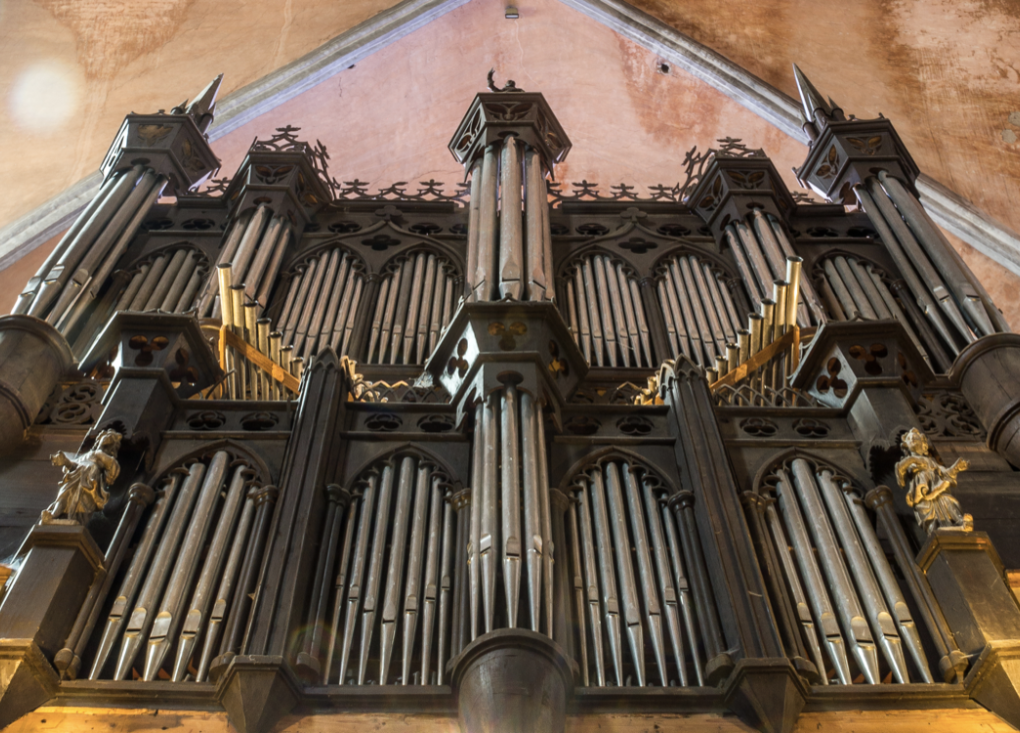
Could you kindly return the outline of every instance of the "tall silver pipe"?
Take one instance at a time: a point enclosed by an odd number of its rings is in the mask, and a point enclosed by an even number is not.
[[[539,492],[548,490],[539,485],[538,452],[542,448],[537,442],[536,409],[532,396],[527,392],[521,392],[519,396],[520,406],[520,434],[523,483],[523,496],[524,540],[522,548],[526,572],[530,612],[531,630],[539,633],[542,607],[543,537]]]
[[[824,324],[827,320],[825,312],[817,293],[809,279],[801,278],[801,300],[807,307],[814,319],[814,322],[818,325]],[[787,258],[797,256],[781,223],[773,217],[769,216],[773,232]],[[808,326],[810,322],[806,321],[801,325]]]
[[[834,261],[830,258],[823,261],[823,268],[827,278],[828,282],[848,320],[852,320],[860,314],[860,309],[845,284],[840,274],[837,272]]]
[[[645,314],[643,302],[640,293],[639,287],[635,279],[630,279],[629,284],[641,343],[643,352],[645,357],[645,365],[651,366],[655,363],[651,348],[650,331]]]
[[[176,304],[172,307],[172,312],[179,313],[185,313],[192,310],[195,298],[202,283],[206,277],[206,270],[202,267],[196,266],[191,275],[189,280]]]
[[[893,612],[900,635],[925,683],[932,684],[933,680],[917,627],[901,590],[865,508],[860,498],[851,492],[843,492],[843,498],[849,510],[873,569],[889,607]]]
[[[753,272],[761,293],[765,294],[769,293],[772,280],[776,279],[764,257],[756,240],[746,225],[741,222],[735,222],[733,225],[739,241],[743,248],[743,253]]]
[[[281,332],[281,337],[285,333],[289,322],[296,318],[295,310],[295,306],[301,287],[306,266],[302,264],[297,267],[289,282],[287,294],[282,310],[277,321],[277,331]],[[221,264],[220,269],[225,268]]]
[[[656,286],[662,311],[671,348],[671,355],[675,358],[682,354],[690,355],[690,351],[685,337],[679,342],[675,318],[679,317],[678,308],[673,308],[676,304],[676,296],[668,282],[664,279],[659,279]]]
[[[622,637],[619,596],[617,592],[616,571],[613,555],[613,540],[610,534],[609,519],[601,471],[601,467],[594,467],[589,474],[589,487],[595,534],[594,540],[597,550],[602,593],[602,607],[604,611],[611,656],[613,660],[617,686],[623,686]]]
[[[617,366],[617,335],[614,323],[614,309],[611,304],[604,260],[603,256],[597,255],[591,258],[593,272],[595,277],[597,301],[609,364],[613,367]]]
[[[486,147],[482,161],[477,245],[478,259],[473,285],[475,289],[474,299],[482,301],[495,300],[499,298],[498,289],[499,280],[497,250],[500,232],[497,217],[498,189],[497,183],[499,162],[497,155],[497,144],[491,144]]]
[[[579,603],[578,611],[583,623],[584,607],[587,606],[592,632],[592,645],[595,663],[597,684],[601,687],[606,686],[606,673],[602,643],[603,636],[599,595],[599,582],[596,573],[596,544],[593,536],[591,520],[590,499],[586,485],[579,485],[577,511],[580,515],[580,524],[584,573],[584,589],[583,602]]]
[[[848,258],[847,263],[853,275],[866,295],[878,319],[891,319],[893,316],[881,295],[876,287],[874,282],[865,270],[863,265],[857,258]]]
[[[333,250],[328,256],[324,255],[320,256],[314,265],[315,271],[310,285],[297,323],[295,335],[291,343],[294,347],[295,354],[300,354],[304,352],[304,343],[308,335],[313,315],[323,307],[321,292],[323,284],[326,280],[325,276],[331,265],[335,267],[337,250]]]
[[[368,547],[374,524],[373,519],[374,502],[378,489],[379,475],[373,471],[368,477],[361,499],[354,553],[346,599],[347,608],[340,652],[338,684],[345,684],[355,629],[358,618],[368,555]],[[363,627],[363,633],[372,634],[372,627]]]
[[[340,265],[341,253],[338,249],[332,249],[326,257],[326,263],[322,276],[322,280],[318,294],[309,296],[314,299],[314,306],[311,319],[307,326],[302,353],[303,358],[307,360],[325,346],[325,343],[319,343],[323,323],[326,317],[326,312],[332,297],[332,290],[335,284],[337,271]],[[301,327],[299,323],[298,331],[300,336]]]
[[[472,166],[470,176],[470,189],[468,209],[468,229],[467,233],[465,282],[466,288],[465,296],[470,300],[474,294],[476,273],[478,268],[479,232],[480,220],[482,161],[478,160]]]
[[[674,519],[667,504],[662,503],[661,510],[662,526],[664,528],[676,584],[677,597],[684,624],[684,628],[691,646],[691,656],[694,664],[696,680],[699,686],[704,686],[704,673],[697,643],[699,637],[695,618],[696,611],[690,590]],[[682,680],[686,677],[684,659],[681,655],[677,661]]]
[[[578,325],[580,337],[580,343],[586,362],[590,364],[592,360],[592,343],[593,336],[589,322],[588,314],[589,310],[586,295],[586,291],[582,266],[578,265],[574,270],[574,290],[577,300]]]
[[[352,257],[341,252],[335,276],[330,287],[330,295],[318,333],[319,350],[332,343],[333,332],[339,312],[340,302],[346,288],[350,287],[350,281],[348,277],[351,272]]]
[[[198,312],[200,317],[211,315],[214,301],[219,292],[216,268],[223,265],[229,265],[238,247],[252,215],[252,210],[247,210],[231,223],[215,267],[212,269],[200,302]]]
[[[707,317],[702,299],[692,276],[690,258],[684,257],[679,259],[679,266],[687,293],[691,303],[694,317],[701,340],[711,359],[725,355],[725,344],[722,339],[717,338],[717,333],[713,330]]]
[[[212,606],[203,642],[203,647],[195,679],[199,682],[207,680],[210,664],[219,646],[220,635],[235,587],[250,534],[255,512],[254,502],[259,487],[251,487],[248,492],[242,508],[237,527],[218,587],[212,601]]]
[[[429,519],[430,500],[433,490],[430,467],[421,462],[418,467],[418,480],[416,485],[411,523],[411,536],[408,551],[403,607],[402,656],[402,683],[406,685],[410,684],[412,654],[414,650],[419,612],[425,604],[422,592],[422,572],[423,568],[426,536]],[[423,640],[422,655],[426,654]],[[427,684],[427,678],[423,678],[422,683]]]
[[[252,261],[245,275],[244,281],[246,285],[245,293],[248,300],[256,300],[262,282],[262,278],[271,259],[276,254],[278,241],[283,233],[286,220],[280,216],[273,216],[260,239]]]
[[[844,287],[848,290],[862,317],[869,320],[876,320],[878,316],[867,297],[865,292],[851,270],[844,256],[837,256],[832,259]]]
[[[399,599],[409,539],[409,528],[423,513],[418,506],[420,497],[423,501],[427,486],[428,470],[421,466],[417,466],[414,457],[406,456],[401,460],[397,489],[388,566],[384,590],[380,629],[380,671],[379,684],[387,684],[389,677],[388,673],[394,647],[399,609]],[[382,534],[375,539],[378,544],[382,544]],[[412,516],[412,498],[416,507]]]
[[[554,599],[554,577],[556,545],[553,539],[549,476],[546,455],[546,441],[542,402],[537,402],[536,407],[536,423],[539,499],[541,511],[541,526],[543,539],[544,591],[547,631],[550,638],[554,638],[554,622],[555,618]]]
[[[127,209],[125,205],[142,174],[142,165],[136,165],[133,169],[120,176],[108,196],[96,210],[75,238],[71,241],[42,281],[27,314],[43,319],[54,302],[62,294],[67,283],[81,272],[79,265],[91,247],[98,245],[105,251],[112,239],[120,233],[127,221],[135,211]],[[79,282],[78,288],[85,283]]]
[[[810,607],[790,552],[790,546],[773,502],[765,502],[765,517],[781,567],[795,607],[803,638],[811,652],[812,660],[818,671],[821,685],[829,684],[814,621],[811,615]],[[835,618],[830,614],[834,624]]]
[[[284,219],[280,231],[271,244],[272,254],[254,298],[259,304],[263,314],[276,283],[283,259],[287,252],[289,243],[292,233],[292,228],[290,222]]]
[[[663,632],[662,607],[656,588],[655,571],[652,566],[649,537],[642,505],[641,490],[635,477],[633,466],[624,462],[619,468],[623,476],[626,497],[625,501],[626,511],[630,518],[630,525],[638,567],[639,581],[636,585],[640,587],[650,640],[654,652],[662,686],[669,687],[669,679],[666,668],[665,639]],[[610,497],[614,496],[612,484],[619,481],[614,462],[609,470]]]
[[[357,685],[365,684],[370,649],[375,627],[374,623],[379,590],[383,571],[382,567],[390,520],[390,505],[393,488],[394,467],[392,462],[387,461],[384,465],[380,485],[377,511],[374,520],[374,530],[372,534],[372,546],[364,595],[361,603],[362,629],[360,644],[359,665],[357,675]],[[380,684],[384,684],[386,680],[380,675]],[[355,588],[352,577],[352,593]]]
[[[692,301],[694,294],[689,292],[684,282],[680,267],[680,258],[673,258],[668,265],[672,278],[672,283],[677,296],[678,306],[677,316],[682,320],[686,334],[690,341],[692,356],[698,364],[704,366],[710,365],[714,361],[715,355],[713,342],[705,343],[702,334],[695,317],[694,307]]]
[[[516,628],[520,595],[521,566],[522,560],[520,488],[520,472],[518,464],[519,449],[518,394],[516,387],[510,383],[503,388],[501,407],[501,450],[500,461],[501,470],[502,532],[502,553],[504,588],[507,607],[507,622],[509,628]]]
[[[157,306],[160,311],[173,313],[185,289],[190,281],[193,273],[197,266],[198,254],[194,249],[186,252],[181,266],[178,270],[172,283],[161,303]]]
[[[306,263],[306,269],[301,276],[301,282],[291,309],[285,323],[281,326],[284,336],[284,344],[293,346],[299,321],[306,305],[310,305],[308,295],[321,263],[320,258],[313,258]]]
[[[150,311],[160,308],[166,296],[174,283],[176,277],[188,255],[189,250],[179,247],[173,254],[163,272],[141,310]]]
[[[468,551],[470,630],[470,638],[472,642],[478,635],[478,623],[480,600],[480,557],[483,468],[485,457],[485,407],[482,400],[475,405],[475,422],[472,451],[471,476],[471,494],[469,540]]]
[[[98,680],[101,673],[127,619],[127,611],[133,607],[135,596],[143,580],[143,576],[155,551],[166,520],[170,513],[169,509],[175,498],[180,478],[180,474],[173,474],[157,494],[155,503],[151,509],[140,541],[134,552],[126,574],[115,597],[104,627],[89,676],[89,680]]]
[[[807,589],[808,597],[814,616],[825,642],[825,650],[842,684],[851,685],[852,681],[845,645],[827,589],[813,551],[804,520],[788,474],[782,469],[776,472],[777,482],[776,486],[780,509],[786,521],[795,556]]]
[[[953,336],[941,316],[925,285],[921,283],[911,263],[893,232],[886,223],[874,200],[863,185],[856,185],[854,190],[863,209],[876,229],[887,250],[894,261],[901,275],[915,299],[919,309],[923,312],[947,344],[954,350],[954,354],[958,352]]]
[[[200,554],[212,522],[213,510],[218,501],[228,466],[229,456],[221,451],[216,453],[210,463],[179,551],[173,559],[173,569],[163,595],[158,614],[154,618],[148,638],[143,678],[146,682],[155,679],[170,648],[180,622],[186,599],[186,593],[197,570]],[[239,501],[244,479],[239,477],[231,491],[231,496]],[[224,543],[226,536],[225,532],[222,536]]]
[[[716,304],[720,319],[728,341],[735,341],[737,332],[744,326],[738,315],[728,288],[724,282],[720,282],[720,278],[708,263],[700,263],[704,279],[708,286],[711,296]]]
[[[430,683],[430,678],[433,635],[439,597],[439,566],[443,508],[446,503],[443,499],[440,476],[433,475],[430,493],[427,550],[423,588],[422,607],[421,682],[426,685]],[[407,671],[403,675],[406,683]]]
[[[577,304],[574,289],[573,279],[567,278],[563,284],[566,294],[566,302],[568,327],[575,342],[580,349],[581,346],[579,324],[577,313]]]
[[[630,347],[627,354],[627,361],[633,366],[642,366],[640,337],[635,310],[641,308],[641,302],[632,300],[632,296],[630,286],[632,282],[623,269],[622,263],[617,263],[615,275],[619,285],[620,297],[623,304],[624,319],[626,323],[626,331],[628,335]],[[645,364],[650,367],[650,361]]]
[[[133,311],[140,311],[144,310],[147,303],[160,278],[164,275],[168,260],[166,252],[160,254],[153,259],[146,276],[127,309]]]
[[[588,308],[592,341],[592,347],[595,354],[597,365],[604,366],[605,357],[602,324],[599,314],[599,297],[597,293],[591,258],[584,258],[581,263],[583,273],[584,295]]]
[[[115,307],[116,311],[127,310],[144,282],[151,267],[151,263],[143,263],[133,275],[131,280],[120,297]]]
[[[120,180],[125,176],[126,172],[115,172],[103,182],[98,193],[78,216],[64,235],[33,276],[27,282],[12,311],[13,314],[27,314],[38,291],[53,267],[77,238],[81,232],[107,200],[111,192]]]
[[[165,584],[176,558],[178,547],[184,532],[184,525],[189,516],[207,467],[201,463],[194,463],[189,468],[184,484],[175,500],[172,514],[160,540],[158,551],[149,569],[124,633],[113,679],[122,680],[130,669],[152,624],[154,607],[163,592]]]
[[[232,279],[235,284],[245,283],[247,273],[257,245],[261,238],[263,228],[271,212],[265,204],[260,204],[255,211],[249,221],[237,250],[231,262]]]
[[[400,292],[409,286],[404,272],[408,267],[408,262],[406,258],[391,269],[390,280],[390,287],[387,296],[379,340],[379,351],[376,363],[388,363],[387,358],[389,351],[390,341],[394,320],[397,316],[397,304],[400,296]],[[391,363],[392,357],[388,357]]]
[[[235,470],[211,541],[181,629],[175,662],[171,679],[176,682],[184,679],[190,661],[193,655],[198,636],[204,629],[209,606],[213,599],[213,583],[219,580],[226,560],[227,543],[234,530],[245,496],[247,483],[254,473],[245,466],[238,466]],[[172,633],[166,633],[166,643],[172,643]],[[156,655],[162,657],[165,651]]]
[[[435,279],[433,290],[427,350],[420,355],[420,359],[424,362],[434,351],[439,339],[439,335],[444,326],[442,309],[445,284],[444,270],[446,266],[446,261],[441,259],[436,262]]]
[[[522,212],[521,157],[515,135],[507,135],[504,139],[501,153],[500,176],[500,236],[499,259],[499,297],[522,300],[524,279],[522,229]]]
[[[962,315],[950,289],[945,284],[941,276],[897,210],[876,178],[869,178],[867,182],[869,192],[874,203],[888,227],[892,229],[897,239],[941,309],[948,318],[956,327],[960,336],[968,343],[977,340]]]
[[[497,429],[499,422],[497,416],[500,411],[500,395],[494,391],[485,398],[483,435],[484,441],[484,453],[481,490],[481,516],[478,552],[480,559],[485,634],[493,629],[496,599],[497,565],[497,555],[499,551],[499,527],[495,517],[498,507],[497,493],[498,489],[497,468],[500,459]]]
[[[590,678],[588,658],[585,612],[586,605],[585,578],[582,571],[581,546],[577,516],[576,502],[572,501],[567,510],[567,520],[570,536],[573,583],[576,607],[576,620],[579,637],[580,666],[582,677],[582,684],[587,688],[590,684]],[[599,651],[599,668],[601,668],[601,639],[594,642]],[[595,616],[598,617],[597,592],[595,592]],[[585,560],[594,562],[593,555]],[[594,579],[594,572],[592,572],[591,578]]]
[[[61,307],[59,302],[48,318],[52,322],[63,320],[60,327],[63,333],[71,332],[92,301],[97,298],[109,275],[139,230],[143,221],[168,181],[166,177],[147,170],[143,177],[125,203],[124,208],[134,212],[121,230],[115,242],[110,247],[101,249],[98,240],[82,260],[78,271],[88,273],[88,279],[84,287],[69,301],[70,305]],[[60,297],[68,293],[74,294],[79,277],[75,275],[71,280]],[[102,264],[95,270],[101,256]],[[138,200],[134,200],[137,192]]]
[[[736,340],[734,331],[728,327],[727,320],[728,316],[725,312],[720,298],[714,297],[715,295],[709,288],[699,261],[697,257],[692,256],[687,259],[693,281],[710,328],[720,353],[725,353],[725,344]]]
[[[454,574],[452,569],[454,552],[453,547],[454,537],[453,516],[454,510],[451,502],[448,498],[443,500],[442,550],[439,601],[439,617],[436,662],[437,678],[436,684],[440,685],[444,684],[445,675],[446,653],[448,646],[448,620],[450,616],[451,592]]]
[[[543,243],[543,256],[545,268],[546,287],[545,296],[547,300],[556,300],[556,294],[555,286],[556,276],[555,265],[552,246],[552,240],[550,218],[550,207],[548,193],[548,187],[545,177],[545,169],[541,167],[539,183],[540,192],[538,196],[538,209],[542,218],[541,228]]]
[[[426,349],[430,326],[431,309],[433,302],[433,292],[435,288],[437,265],[435,254],[429,254],[426,263],[418,320],[416,339],[416,347],[413,354],[407,359],[408,363],[424,363],[427,356]]]
[[[411,282],[410,299],[404,326],[402,344],[398,353],[400,363],[409,364],[414,363],[412,351],[418,324],[418,314],[421,303],[421,299],[425,264],[425,253],[418,253],[415,258],[415,262]]]
[[[877,650],[867,621],[860,606],[859,600],[835,539],[809,466],[805,460],[797,458],[793,460],[791,467],[796,490],[804,511],[807,526],[813,538],[821,566],[834,596],[836,609],[848,638],[848,644],[866,678],[871,685],[880,683]]]
[[[620,287],[612,263],[608,257],[601,257],[599,268],[601,279],[601,272],[604,267],[608,291],[609,303],[613,318],[614,328],[619,346],[620,366],[629,366],[632,359],[636,360],[639,356],[638,351],[639,347],[636,341],[631,343],[621,296]]]
[[[328,685],[336,651],[337,640],[340,630],[340,619],[344,606],[344,594],[350,569],[354,538],[356,530],[356,519],[358,515],[358,500],[362,497],[358,491],[352,494],[346,516],[343,537],[341,544],[340,558],[333,584],[335,591],[334,605],[332,621],[329,627],[329,639],[326,650],[326,661],[322,668],[322,685]]]
[[[354,290],[349,302],[346,296],[346,292],[341,308],[341,314],[343,317],[344,328],[342,341],[337,352],[338,355],[347,355],[356,320],[354,316],[357,312],[361,296],[363,292],[364,280],[359,276],[357,276],[354,283]],[[336,331],[334,331],[334,341],[336,341]],[[338,344],[333,343],[335,350]],[[341,321],[338,316],[338,323]]]
[[[960,306],[969,316],[979,337],[997,332],[989,317],[989,313],[999,313],[977,280],[968,271],[951,245],[913,195],[906,190],[899,180],[883,171],[877,174],[880,182],[910,227],[925,245],[926,252],[945,279]]]
[[[760,307],[760,301],[766,292],[760,286],[744,254],[735,229],[730,225],[725,229],[725,234],[742,280],[750,297],[752,308],[757,311]]]
[[[551,279],[547,279],[546,269],[551,270],[551,262],[546,263],[543,207],[547,206],[546,190],[540,157],[533,148],[527,147],[525,154],[525,218],[526,228],[525,245],[526,296],[528,300],[538,301],[547,299],[547,289],[551,289]]]
[[[859,592],[858,597],[870,623],[872,631],[880,646],[896,680],[901,683],[909,683],[909,678],[901,640],[853,523],[849,510],[842,498],[842,490],[836,486],[832,471],[824,469],[815,473],[816,481],[829,512],[829,516],[839,538],[846,560]]]

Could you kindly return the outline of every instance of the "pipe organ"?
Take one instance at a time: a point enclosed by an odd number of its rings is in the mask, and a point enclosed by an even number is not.
[[[1020,567],[1013,513],[1020,456],[1017,341],[993,303],[925,212],[912,185],[918,171],[889,120],[850,120],[797,72],[811,144],[797,177],[826,201],[792,195],[766,154],[729,138],[687,156],[685,181],[672,188],[552,183],[572,145],[544,96],[508,85],[477,94],[448,146],[467,181],[450,194],[435,180],[371,190],[358,179],[337,183],[324,150],[288,126],[253,144],[233,177],[208,182],[217,160],[203,135],[213,113],[218,80],[191,104],[160,115],[128,115],[102,168],[106,180],[0,323],[0,442],[14,448],[30,436],[98,507],[87,522],[50,516],[16,537],[0,527],[0,539],[21,564],[0,608],[0,726],[42,705],[186,705],[226,713],[239,732],[269,733],[285,714],[316,716],[325,708],[455,716],[467,732],[498,729],[504,711],[524,730],[563,731],[568,714],[734,713],[753,729],[790,732],[801,710],[985,708],[1020,726],[1014,654],[1020,649],[1020,613],[1003,578],[1003,567]],[[958,524],[946,503],[956,486],[978,532]],[[911,427],[927,434],[926,453],[899,447]],[[26,471],[10,470],[14,496]],[[58,402],[68,419],[46,421]],[[117,455],[101,452],[117,434]]]

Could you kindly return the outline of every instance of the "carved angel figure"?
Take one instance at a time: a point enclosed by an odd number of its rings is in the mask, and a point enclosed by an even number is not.
[[[900,444],[907,456],[897,462],[895,469],[898,482],[901,488],[907,488],[907,503],[914,511],[917,522],[929,535],[939,528],[951,528],[966,532],[973,530],[973,517],[963,512],[958,501],[949,491],[957,484],[957,475],[968,468],[968,463],[961,458],[948,468],[942,465],[929,455],[929,445],[926,436],[915,428],[904,434]]]
[[[114,430],[104,430],[97,437],[93,448],[81,454],[71,454],[61,451],[51,456],[51,462],[64,470],[57,499],[42,512],[40,520],[42,524],[61,523],[61,517],[67,516],[71,521],[84,525],[92,514],[105,506],[109,498],[107,489],[118,477],[120,470],[116,457],[123,436]]]

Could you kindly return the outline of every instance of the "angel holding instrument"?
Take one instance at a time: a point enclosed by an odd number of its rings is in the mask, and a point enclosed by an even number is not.
[[[968,468],[967,460],[959,459],[947,468],[929,455],[929,444],[924,434],[915,428],[902,435],[901,446],[907,456],[897,462],[895,469],[897,480],[901,488],[907,488],[906,502],[914,511],[917,522],[930,535],[937,529],[953,529],[966,532],[973,530],[973,517],[963,512],[958,500],[949,492],[957,484],[957,475]]]
[[[61,451],[51,455],[51,462],[63,469],[59,492],[55,501],[42,512],[40,519],[41,524],[70,523],[86,524],[93,513],[102,509],[110,498],[107,489],[118,478],[120,467],[116,459],[122,438],[121,434],[113,430],[104,430],[97,437],[91,449],[79,454],[73,454]]]

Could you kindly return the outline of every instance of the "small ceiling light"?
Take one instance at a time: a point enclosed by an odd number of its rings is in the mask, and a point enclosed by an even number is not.
[[[511,4],[506,6],[505,11],[505,18],[510,19],[519,19],[519,12],[517,6]]]

